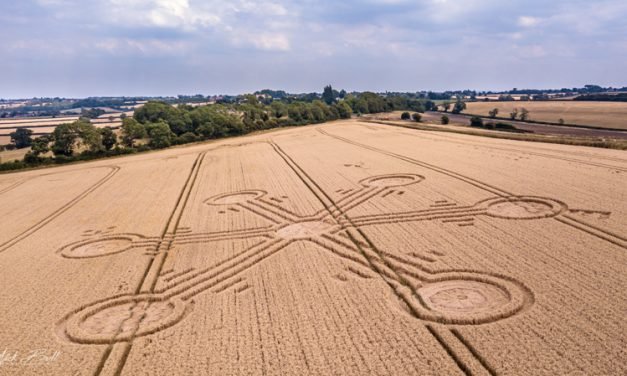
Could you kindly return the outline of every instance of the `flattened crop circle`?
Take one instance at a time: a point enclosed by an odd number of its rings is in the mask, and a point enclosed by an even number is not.
[[[486,214],[493,217],[505,219],[520,219],[524,220],[533,219],[548,218],[556,216],[563,212],[566,208],[564,204],[560,202],[551,199],[535,197],[513,197],[509,198],[503,198],[492,200],[486,203]]]
[[[533,295],[530,290],[520,283],[516,281],[486,274],[462,272],[464,273],[441,273],[435,275],[437,279],[423,286],[416,291],[420,304],[413,305],[415,311],[421,319],[447,324],[466,325],[474,325],[497,321],[511,316],[530,306],[533,302]]]
[[[264,191],[256,190],[245,190],[247,191],[242,191],[222,194],[212,197],[204,201],[207,205],[227,205],[248,202],[258,198],[264,195],[265,193]]]
[[[63,257],[70,258],[89,258],[105,256],[123,252],[132,248],[133,239],[129,237],[112,237],[93,240],[87,240],[66,246],[60,252]]]
[[[90,306],[70,316],[65,323],[65,334],[72,342],[97,344],[128,341],[136,337],[148,335],[172,326],[183,318],[186,306],[184,302],[179,299],[157,300],[148,297],[138,299],[131,297],[124,297],[110,300]]]
[[[448,280],[450,281],[437,282],[426,286],[419,291],[429,309],[443,313],[458,313],[462,312],[475,313],[488,311],[497,309],[509,302],[507,291],[495,285],[483,282],[468,280]]]
[[[361,184],[368,187],[393,187],[404,186],[413,184],[418,183],[425,179],[424,177],[419,175],[413,174],[391,174],[389,175],[384,175],[376,176],[365,179],[361,181]]]

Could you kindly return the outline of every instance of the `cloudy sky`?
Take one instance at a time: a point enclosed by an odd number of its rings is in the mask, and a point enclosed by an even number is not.
[[[233,94],[269,88],[298,92],[320,91],[326,83],[349,90],[402,91],[464,89],[489,89],[571,87],[592,83],[610,86],[627,86],[627,0],[304,0],[300,1],[278,0],[0,0],[0,97],[128,95]]]

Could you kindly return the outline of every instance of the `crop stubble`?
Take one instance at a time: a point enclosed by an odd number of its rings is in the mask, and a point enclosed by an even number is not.
[[[251,137],[244,143],[225,142],[120,159],[113,175],[68,207],[63,198],[76,196],[67,187],[83,169],[107,171],[103,162],[65,168],[49,192],[60,197],[25,213],[12,227],[11,240],[25,228],[35,229],[0,253],[3,283],[20,281],[17,289],[0,294],[2,307],[12,307],[9,320],[17,325],[2,329],[0,337],[27,346],[61,347],[68,356],[51,368],[26,370],[45,373],[70,369],[87,374],[332,374],[489,374],[624,373],[624,368],[625,254],[626,249],[624,170],[627,164],[618,154],[575,147],[545,147],[492,140],[481,146],[471,137],[435,135],[346,122]],[[56,175],[34,172],[0,180],[0,203],[20,206],[4,199],[29,183],[34,196],[42,180]],[[18,321],[31,311],[29,323]],[[36,229],[42,218],[52,218]]]

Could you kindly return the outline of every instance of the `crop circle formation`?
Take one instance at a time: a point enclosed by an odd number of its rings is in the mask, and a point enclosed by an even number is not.
[[[227,205],[243,203],[248,202],[263,196],[265,192],[258,190],[248,190],[236,192],[217,195],[210,198],[205,201],[206,204],[213,205]]]
[[[389,175],[384,175],[372,177],[361,181],[362,185],[369,187],[392,187],[405,186],[418,183],[425,179],[424,177],[419,175],[413,174],[391,174]]]
[[[523,219],[521,220],[548,218],[556,216],[563,212],[566,209],[564,204],[554,200],[546,198],[530,197],[507,197],[493,200],[486,202],[486,214],[493,217],[505,219]]]

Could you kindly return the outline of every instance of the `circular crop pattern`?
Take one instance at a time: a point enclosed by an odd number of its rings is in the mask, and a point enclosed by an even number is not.
[[[265,192],[258,190],[249,190],[243,191],[236,192],[217,195],[210,198],[204,201],[206,204],[213,205],[228,205],[240,203],[248,202],[263,196]]]
[[[486,214],[493,217],[505,219],[530,219],[549,218],[558,215],[565,210],[565,205],[557,201],[551,199],[535,197],[509,197],[491,200],[486,203]]]
[[[277,230],[277,235],[285,239],[306,239],[314,237],[326,232],[330,231],[335,225],[320,221],[310,221],[308,222],[304,222],[292,224]]]
[[[133,248],[133,239],[129,237],[113,237],[111,238],[105,238],[94,240],[87,240],[69,245],[62,248],[60,252],[63,257],[70,258],[89,258],[105,256],[123,252]]]
[[[533,295],[529,289],[519,282],[487,274],[468,272],[448,272],[435,274],[433,281],[426,284],[414,292],[418,299],[411,302],[413,312],[421,319],[445,324],[466,325],[480,324],[497,321],[511,316],[519,312],[533,303]]]
[[[184,316],[186,305],[180,299],[158,300],[154,297],[124,297],[110,300],[90,306],[70,316],[65,323],[65,335],[71,340],[78,343],[91,343],[95,344],[128,341],[134,338],[151,334],[169,327],[180,321]]]
[[[467,280],[451,280],[430,284],[420,290],[420,294],[429,308],[435,311],[446,313],[450,313],[467,312],[472,313],[483,312],[497,309],[509,302],[506,290],[489,283]]]
[[[393,187],[404,186],[421,182],[425,178],[419,175],[413,174],[393,174],[391,175],[384,175],[372,177],[362,180],[361,184],[368,187]]]

